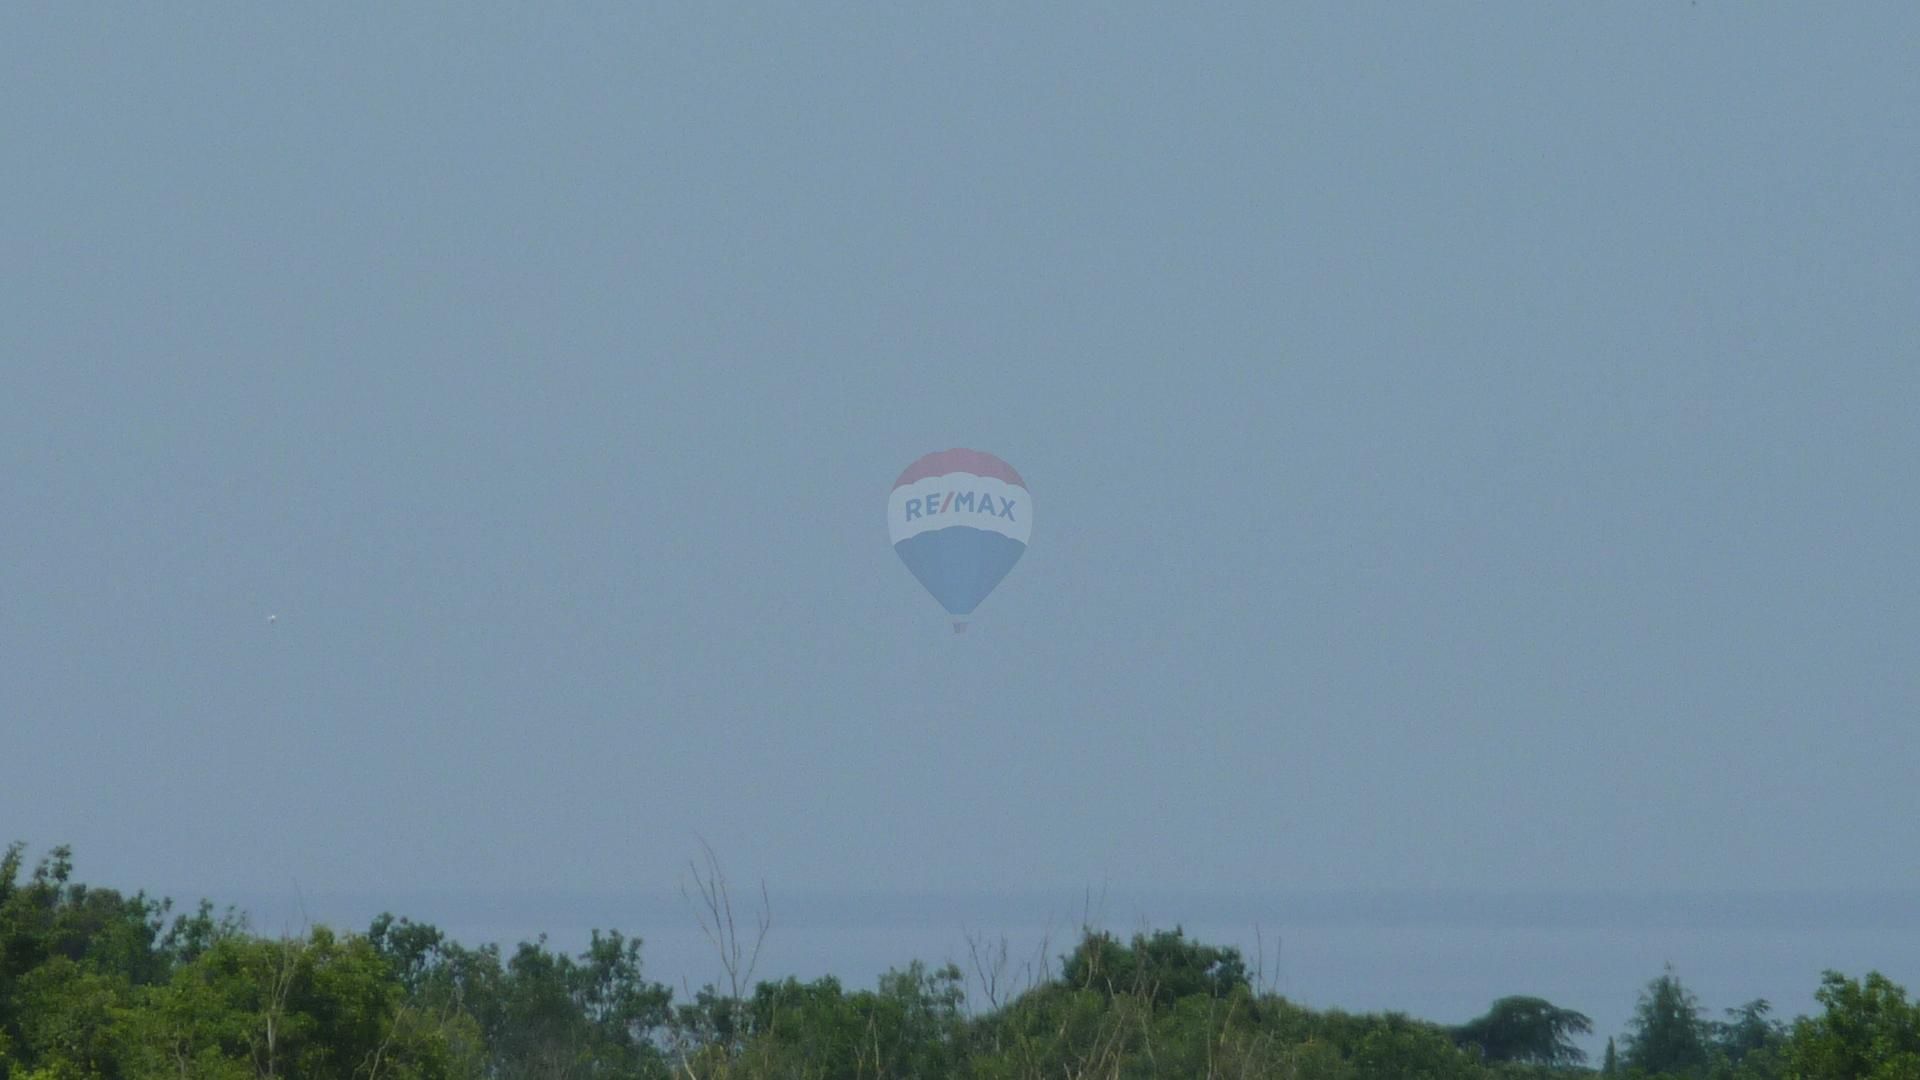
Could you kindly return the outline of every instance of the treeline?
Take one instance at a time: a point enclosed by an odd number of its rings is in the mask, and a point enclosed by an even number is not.
[[[982,980],[983,1001],[970,1001],[970,981],[958,967],[915,963],[882,976],[873,990],[849,990],[832,978],[741,981],[737,949],[724,958],[733,986],[709,986],[685,1000],[643,974],[640,940],[596,931],[584,953],[567,956],[538,939],[505,952],[494,946],[464,947],[430,926],[382,914],[362,933],[316,928],[294,938],[255,935],[233,911],[174,913],[168,902],[75,883],[69,851],[57,848],[29,870],[17,843],[0,860],[0,1080],[116,1080],[284,1078],[291,1080],[559,1080],[563,1078],[1282,1077],[1292,1080],[1385,1080],[1606,1075],[1722,1080],[1920,1080],[1920,1008],[1886,978],[1828,975],[1817,995],[1824,1012],[1783,1024],[1758,1000],[1713,1021],[1670,970],[1647,985],[1629,1031],[1591,1063],[1572,1040],[1592,1032],[1588,1017],[1532,997],[1504,998],[1471,1023],[1447,1027],[1398,1015],[1307,1009],[1263,988],[1237,950],[1194,942],[1176,929],[1122,939],[1089,929],[1051,971],[1012,994]]]

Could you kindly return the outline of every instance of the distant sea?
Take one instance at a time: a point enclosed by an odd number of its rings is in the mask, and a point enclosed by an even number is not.
[[[1641,988],[1669,965],[1714,1017],[1753,998],[1766,998],[1783,1019],[1817,1010],[1814,993],[1824,968],[1858,977],[1874,969],[1920,993],[1920,893],[1318,893],[1223,896],[1093,893],[1019,895],[775,895],[755,978],[836,976],[848,989],[871,988],[883,972],[918,959],[935,966],[951,961],[975,976],[971,940],[991,956],[1006,948],[1001,984],[1018,990],[1041,964],[1055,971],[1084,924],[1122,934],[1180,926],[1194,940],[1238,947],[1265,986],[1305,1005],[1354,1011],[1394,1010],[1445,1024],[1470,1019],[1502,995],[1527,994],[1586,1013],[1595,1023],[1590,1053],[1624,1031]],[[297,931],[310,924],[362,931],[383,910],[435,925],[463,944],[500,943],[505,951],[544,932],[550,947],[578,953],[596,927],[642,938],[645,975],[683,992],[723,979],[717,953],[698,925],[694,906],[678,894],[636,895],[419,893],[382,895],[289,892],[232,898],[258,933]],[[751,946],[759,896],[740,888],[733,897],[740,933]],[[970,1000],[984,1007],[983,985],[974,977]]]

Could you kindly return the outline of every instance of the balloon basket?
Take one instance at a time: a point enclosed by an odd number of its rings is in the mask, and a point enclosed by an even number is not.
[[[952,629],[955,634],[961,634],[965,632],[968,624],[965,620],[961,620],[955,619],[952,624]]]

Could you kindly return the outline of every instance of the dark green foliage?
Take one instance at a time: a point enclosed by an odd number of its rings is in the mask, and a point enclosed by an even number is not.
[[[1500,998],[1479,1018],[1451,1029],[1402,1016],[1309,1009],[1253,987],[1237,951],[1190,941],[1179,928],[1122,939],[1090,929],[1061,961],[1060,974],[973,1016],[960,969],[914,963],[882,976],[874,990],[848,990],[835,979],[761,981],[736,998],[709,986],[676,1005],[669,988],[644,979],[639,940],[598,930],[577,957],[550,950],[544,938],[503,950],[461,946],[433,927],[382,914],[361,935],[316,928],[299,937],[258,937],[231,911],[217,918],[210,903],[168,922],[168,904],[73,883],[69,853],[57,848],[29,872],[17,844],[0,857],[0,1080],[554,1080],[969,1078],[1283,1077],[1297,1080],[1533,1080],[1589,1074],[1571,1038],[1592,1030],[1586,1016],[1531,997]],[[1694,997],[1669,970],[1644,991],[1622,1054],[1609,1039],[1601,1073],[1654,1080],[1920,1080],[1920,1007],[1878,973],[1858,982],[1830,973],[1818,994],[1825,1013],[1784,1027],[1763,1000],[1727,1010],[1725,1022],[1708,1022]]]
[[[1108,993],[1144,994],[1162,1006],[1192,994],[1221,998],[1249,985],[1243,958],[1236,949],[1201,945],[1185,938],[1181,928],[1135,936],[1129,948],[1109,933],[1088,931],[1077,948],[1063,960],[1063,981],[1070,986]]]
[[[1456,1044],[1477,1047],[1484,1061],[1529,1063],[1553,1066],[1579,1064],[1585,1060],[1585,1053],[1572,1042],[1571,1036],[1592,1033],[1589,1017],[1573,1010],[1557,1008],[1545,1000],[1532,997],[1514,996],[1497,1000],[1485,1015],[1452,1030]]]
[[[48,1058],[80,1071],[96,1069],[110,1057],[115,1011],[137,988],[164,978],[169,964],[160,945],[167,906],[141,895],[129,896],[72,882],[71,852],[56,846],[23,881],[24,845],[15,843],[0,856],[0,1041],[14,1057]]]
[[[805,984],[793,979],[760,983],[742,1012],[742,1047],[733,1058],[747,1075],[833,1078],[949,1076],[964,1069],[967,1047],[963,976],[952,964],[934,971],[915,961],[905,970],[883,974],[877,991],[846,992],[831,976]]]
[[[487,1075],[503,1077],[558,1075],[593,1077],[655,1076],[666,1066],[660,1048],[670,1015],[671,990],[642,976],[639,940],[594,930],[587,950],[576,959],[546,949],[545,939],[521,944],[503,964],[498,947],[465,948],[448,940],[437,928],[382,914],[370,926],[366,941],[383,959],[406,1001],[431,1015],[462,1018],[472,1032],[456,1032],[456,1043],[483,1058]]]
[[[1386,1021],[1364,1036],[1353,1055],[1356,1077],[1366,1080],[1398,1080],[1409,1077],[1420,1077],[1426,1080],[1464,1080],[1485,1075],[1485,1070],[1471,1057],[1457,1048],[1442,1030],[1432,1025],[1421,1024],[1398,1017],[1388,1017]]]
[[[1640,997],[1628,1036],[1625,1063],[1627,1067],[1648,1074],[1703,1075],[1712,1060],[1709,1045],[1710,1030],[1698,1001],[1684,986],[1670,967],[1661,976],[1650,982]]]
[[[662,1060],[654,1040],[667,1021],[671,993],[665,986],[647,982],[641,977],[640,941],[595,931],[589,948],[577,960],[546,949],[544,940],[520,945],[501,971],[497,966],[497,952],[490,949],[463,957],[468,973],[462,1004],[478,1021],[496,1067],[503,1075],[650,1076]]]
[[[1876,972],[1859,982],[1833,972],[1827,972],[1816,997],[1826,1010],[1819,1016],[1799,1021],[1785,1049],[1786,1075],[1801,1080],[1920,1080],[1920,1003],[1908,1003],[1905,990]]]
[[[1770,1080],[1782,1074],[1780,1055],[1789,1035],[1784,1024],[1770,1018],[1771,1005],[1763,999],[1756,999],[1736,1008],[1726,1010],[1727,1020],[1715,1026],[1715,1055],[1728,1071],[1757,1080]]]

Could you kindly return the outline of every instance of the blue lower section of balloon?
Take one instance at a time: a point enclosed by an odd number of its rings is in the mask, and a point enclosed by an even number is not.
[[[911,572],[951,615],[969,615],[1008,573],[1027,548],[1025,544],[999,533],[965,526],[953,526],[912,536],[897,543],[894,547]]]

